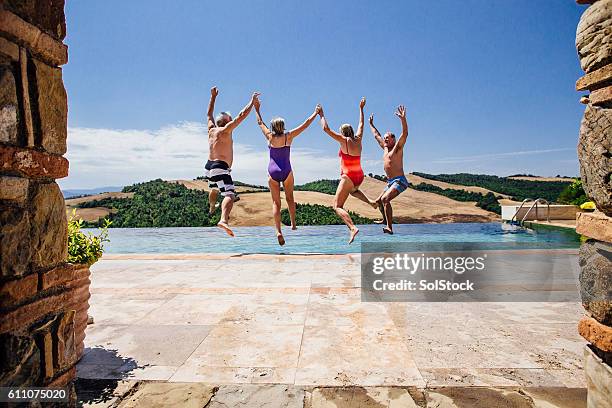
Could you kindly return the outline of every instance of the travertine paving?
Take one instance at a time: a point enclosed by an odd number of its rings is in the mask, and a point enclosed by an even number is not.
[[[414,387],[477,386],[504,387],[559,387],[582,388],[585,384],[582,368],[582,349],[585,343],[577,333],[576,324],[582,314],[579,303],[361,303],[359,255],[317,256],[276,256],[184,255],[155,259],[145,256],[108,256],[92,267],[90,313],[96,321],[87,328],[85,353],[78,366],[78,378],[87,379],[161,380],[184,383],[199,382],[217,386],[225,384],[276,384],[301,387],[346,385],[367,387],[390,386]]]

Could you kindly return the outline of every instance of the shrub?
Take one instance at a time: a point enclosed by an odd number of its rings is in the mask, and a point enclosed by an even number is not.
[[[100,233],[97,236],[91,233],[85,233],[81,231],[83,224],[83,220],[76,218],[76,210],[73,210],[72,214],[68,222],[68,256],[67,261],[74,264],[85,264],[89,266],[96,262],[102,256],[105,242],[109,242],[108,235],[108,228],[112,222],[105,220],[103,226],[99,229]]]
[[[583,188],[581,180],[575,179],[573,182],[563,189],[563,190],[559,195],[557,201],[562,204],[581,205],[589,200]]]

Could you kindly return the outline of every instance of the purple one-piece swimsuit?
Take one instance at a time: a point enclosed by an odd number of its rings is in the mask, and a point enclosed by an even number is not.
[[[285,133],[285,145],[282,147],[274,147],[269,144],[270,159],[268,167],[268,171],[273,180],[279,182],[284,182],[292,170],[290,160],[290,146],[286,145],[287,141],[287,136]]]

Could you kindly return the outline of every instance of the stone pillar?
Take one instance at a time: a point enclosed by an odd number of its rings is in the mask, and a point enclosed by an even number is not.
[[[67,62],[67,47],[62,43],[66,32],[63,0],[0,0],[0,386],[71,386],[75,375],[75,365],[82,351],[89,296],[89,271],[87,267],[67,264],[67,224],[64,199],[55,180],[68,175],[68,162],[65,158],[67,130],[67,95],[63,84],[61,66]]]
[[[576,90],[591,92],[580,100],[587,105],[580,129],[578,152],[581,176],[585,192],[595,203],[598,211],[591,213],[578,213],[577,232],[589,238],[581,247],[579,256],[581,297],[586,313],[578,325],[579,333],[590,343],[585,349],[585,372],[587,380],[589,408],[608,406],[612,398],[612,188],[612,0],[577,0],[582,4],[590,4],[583,14],[577,27],[576,44],[581,66],[586,74],[576,82]]]

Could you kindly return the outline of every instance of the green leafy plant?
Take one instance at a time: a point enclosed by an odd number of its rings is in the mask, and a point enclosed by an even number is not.
[[[558,202],[564,204],[581,205],[589,200],[583,188],[581,180],[575,179],[572,183],[565,187],[558,197]]]
[[[96,262],[102,256],[104,248],[104,243],[110,241],[108,237],[108,231],[111,221],[105,219],[99,230],[99,235],[95,235],[91,233],[85,233],[81,231],[83,224],[83,220],[77,218],[75,209],[72,213],[68,221],[68,257],[67,262],[75,264],[85,264],[89,266]]]

